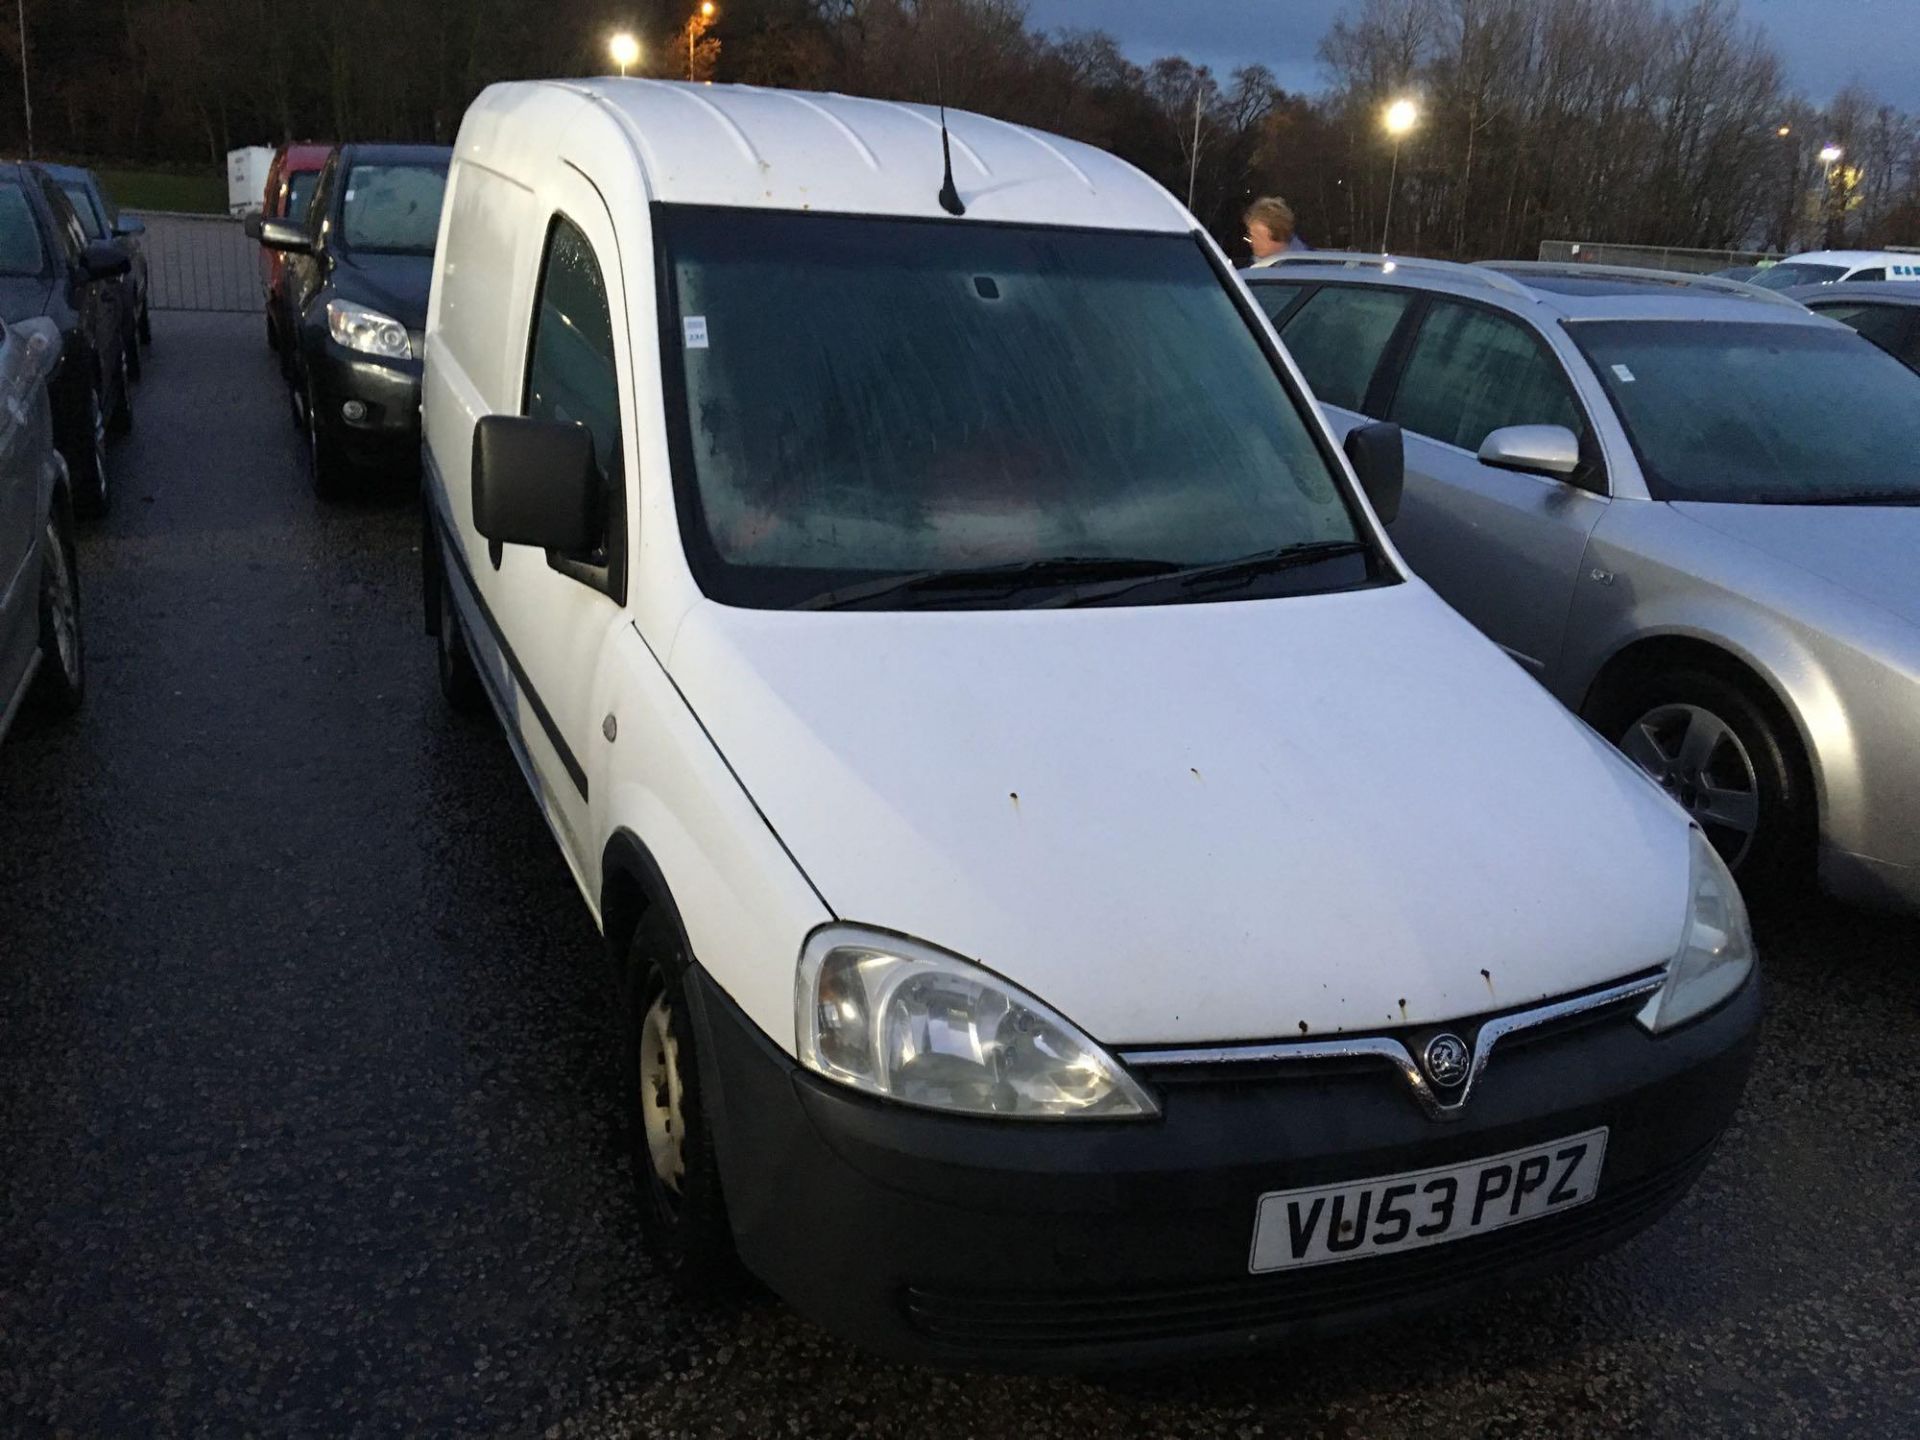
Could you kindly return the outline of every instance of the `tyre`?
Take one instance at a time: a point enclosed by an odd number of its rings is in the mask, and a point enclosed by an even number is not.
[[[140,310],[138,324],[138,339],[141,346],[151,347],[152,341],[152,332],[150,314],[150,304],[143,298]]]
[[[129,325],[123,341],[128,377],[137,384],[143,377],[143,364],[138,343],[137,323]]]
[[[132,401],[132,380],[128,345],[122,344],[115,368],[115,404],[109,414],[109,428],[114,435],[125,435],[133,430],[134,420]]]
[[[316,397],[309,385],[302,394],[297,408],[304,418],[306,435],[309,479],[315,495],[322,500],[340,499],[349,489],[352,477],[350,469],[336,442],[319,421]]]
[[[435,627],[437,668],[440,690],[449,706],[459,714],[477,714],[485,708],[485,694],[459,619],[449,582],[440,566],[435,565],[438,575],[437,623]]]
[[[90,381],[81,401],[80,419],[62,452],[68,465],[76,512],[91,517],[105,516],[111,506],[107,452],[107,424],[100,386],[97,379]]]
[[[1626,685],[1601,721],[1600,729],[1693,816],[1733,871],[1750,899],[1810,876],[1815,817],[1812,783],[1800,758],[1797,740],[1750,687],[1713,670],[1684,664],[1652,671]]]
[[[702,1095],[695,1036],[684,985],[687,960],[672,921],[656,906],[642,916],[620,977],[623,1019],[623,1102],[630,1118],[632,1163],[648,1242],[658,1269],[689,1298],[721,1298],[740,1290],[744,1277],[735,1252],[721,1187],[721,1179]]]
[[[84,697],[85,676],[78,574],[70,520],[64,498],[56,494],[45,527],[39,601],[39,627],[42,662],[34,682],[34,700],[48,710],[69,715],[79,709]]]

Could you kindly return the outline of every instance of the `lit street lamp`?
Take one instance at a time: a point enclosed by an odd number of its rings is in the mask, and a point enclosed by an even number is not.
[[[1834,185],[1835,167],[1844,155],[1844,150],[1839,144],[1829,143],[1818,152],[1824,167],[1825,199],[1826,217],[1824,243],[1830,250],[1840,243],[1843,229],[1844,197],[1836,196]]]
[[[621,76],[625,77],[630,66],[636,63],[640,57],[640,45],[632,34],[625,32],[615,34],[610,40],[609,47],[610,56],[619,67]]]
[[[1419,119],[1419,112],[1412,100],[1402,98],[1387,106],[1383,119],[1384,127],[1394,143],[1393,159],[1390,171],[1390,179],[1380,247],[1382,254],[1387,252],[1400,146],[1404,138],[1416,125]]]
[[[711,0],[703,0],[696,13],[690,17],[687,29],[687,79],[691,82],[695,77],[695,45],[698,34],[704,30],[715,14],[715,6]]]

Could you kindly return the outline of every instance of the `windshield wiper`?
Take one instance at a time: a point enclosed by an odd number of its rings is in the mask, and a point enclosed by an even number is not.
[[[1167,572],[1071,592],[1047,603],[1062,606],[1098,603],[1149,584],[1174,583],[1184,590],[1215,582],[1247,582],[1257,577],[1342,557],[1370,553],[1371,546],[1357,540],[1317,540],[1297,543],[1208,564],[1181,568]]]
[[[928,570],[892,576],[830,590],[797,603],[794,609],[836,609],[897,596],[982,590],[1011,590],[1033,585],[1098,580],[1135,580],[1176,573],[1182,568],[1173,561],[1133,557],[1097,557],[1057,556],[978,567]]]

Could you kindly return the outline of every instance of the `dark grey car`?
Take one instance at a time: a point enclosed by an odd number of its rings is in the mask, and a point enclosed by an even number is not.
[[[79,706],[84,685],[78,585],[73,538],[73,508],[65,463],[55,447],[47,381],[61,355],[60,335],[52,321],[34,317],[0,329],[0,737],[4,735],[23,704],[34,691],[51,709],[70,710]]]
[[[1822,883],[1840,895],[1920,909],[1920,441],[1920,377],[1842,326],[1773,293],[1715,278],[1540,265],[1466,266],[1392,258],[1309,254],[1244,276],[1340,432],[1371,419],[1398,422],[1406,430],[1406,488],[1391,535],[1419,576],[1636,760],[1695,816],[1755,894],[1815,863]]]
[[[1819,314],[1842,322],[1914,370],[1920,371],[1920,284],[1913,281],[1885,281],[1877,282],[1849,282],[1843,286],[1815,285],[1797,287],[1781,292]]]

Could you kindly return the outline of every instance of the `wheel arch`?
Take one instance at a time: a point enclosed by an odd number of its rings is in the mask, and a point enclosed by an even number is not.
[[[602,853],[600,909],[601,926],[608,952],[617,966],[622,966],[641,921],[650,914],[662,913],[678,937],[681,955],[691,960],[692,950],[680,911],[656,858],[640,838],[629,828],[618,827],[609,838]]]
[[[1719,638],[1677,630],[1638,636],[1619,646],[1605,659],[1590,682],[1579,706],[1580,716],[1597,725],[1618,704],[1634,682],[1648,674],[1673,666],[1691,665],[1714,674],[1747,692],[1775,723],[1790,760],[1811,785],[1817,813],[1823,826],[1828,813],[1829,780],[1821,746],[1816,743],[1803,698],[1781,680],[1781,668]],[[1804,674],[1816,673],[1801,667]],[[1825,690],[1823,677],[1818,688]]]

